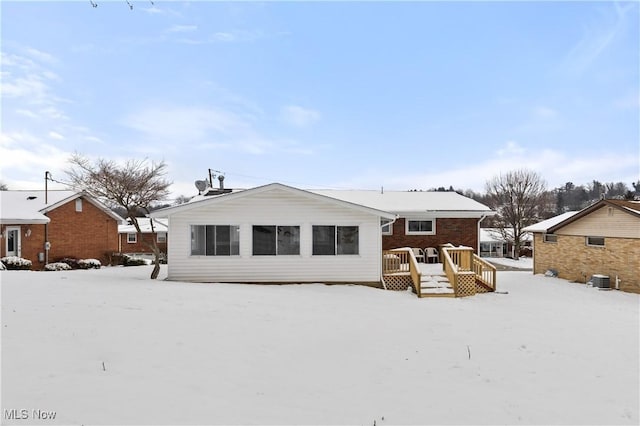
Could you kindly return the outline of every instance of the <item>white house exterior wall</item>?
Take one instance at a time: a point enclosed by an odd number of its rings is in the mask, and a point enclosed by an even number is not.
[[[276,189],[247,197],[213,203],[194,209],[174,213],[169,219],[168,266],[168,278],[172,280],[207,282],[351,282],[368,283],[380,282],[381,270],[381,246],[380,217],[336,204],[307,198],[288,191]],[[191,225],[234,225],[240,227],[240,256],[191,256]],[[277,225],[300,226],[300,255],[282,256],[252,256],[252,225]],[[359,255],[312,256],[312,225],[359,226]]]
[[[585,236],[616,237],[621,238],[640,238],[640,219],[615,207],[604,206],[581,218],[560,228],[556,233],[560,235]]]

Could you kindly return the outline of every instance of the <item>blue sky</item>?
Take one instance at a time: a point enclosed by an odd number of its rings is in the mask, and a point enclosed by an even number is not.
[[[584,185],[592,180],[632,182],[640,177],[640,5],[636,2],[230,2],[198,2],[130,1],[98,1],[95,9],[88,0],[63,2],[1,2],[2,100],[0,147],[0,179],[12,189],[41,188],[45,169],[62,181],[67,159],[72,152],[112,159],[145,158],[168,163],[173,195],[194,195],[193,180],[205,178],[208,168],[225,172],[228,187],[249,187],[277,181],[304,188],[421,189],[443,186],[482,191],[485,181],[498,173],[524,167],[540,172],[551,188],[567,182]]]

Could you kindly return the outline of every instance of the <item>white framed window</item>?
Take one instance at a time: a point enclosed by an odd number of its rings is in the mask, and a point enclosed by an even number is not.
[[[165,232],[158,232],[157,235],[157,242],[160,243],[166,243],[167,239],[167,233]]]
[[[557,243],[557,235],[555,234],[544,234],[543,237],[543,241],[546,243]]]
[[[252,230],[253,248],[253,255],[259,256],[266,255],[300,255],[300,226],[270,226],[254,225]]]
[[[603,237],[587,236],[586,239],[586,245],[591,246],[600,247],[604,247],[605,245],[605,238]]]
[[[314,225],[312,228],[312,235],[313,239],[312,246],[312,255],[359,255],[359,226],[318,226]]]
[[[137,243],[137,233],[127,233],[127,243]]]
[[[191,255],[212,256],[228,256],[239,255],[239,227],[230,225],[191,225]]]
[[[389,223],[384,224],[381,226],[382,234],[383,235],[392,235],[393,233],[393,223],[391,222],[387,222]]]
[[[436,233],[435,228],[435,219],[406,219],[405,224],[405,235],[433,235]]]
[[[75,211],[78,212],[82,212],[83,208],[82,198],[77,198],[75,201]]]

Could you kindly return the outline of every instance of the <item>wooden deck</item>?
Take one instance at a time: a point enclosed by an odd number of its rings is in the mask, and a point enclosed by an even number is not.
[[[474,295],[480,293],[496,291],[496,268],[473,253],[473,249],[466,247],[447,247],[442,249],[441,257],[444,263],[434,264],[418,263],[410,247],[383,251],[383,284],[386,290],[406,290],[410,288],[420,297],[462,297]]]

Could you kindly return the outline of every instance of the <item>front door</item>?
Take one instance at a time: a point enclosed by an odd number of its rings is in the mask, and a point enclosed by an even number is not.
[[[20,257],[21,252],[20,227],[7,227],[5,233],[6,231],[6,239],[5,237],[6,245],[6,256],[16,256]]]

